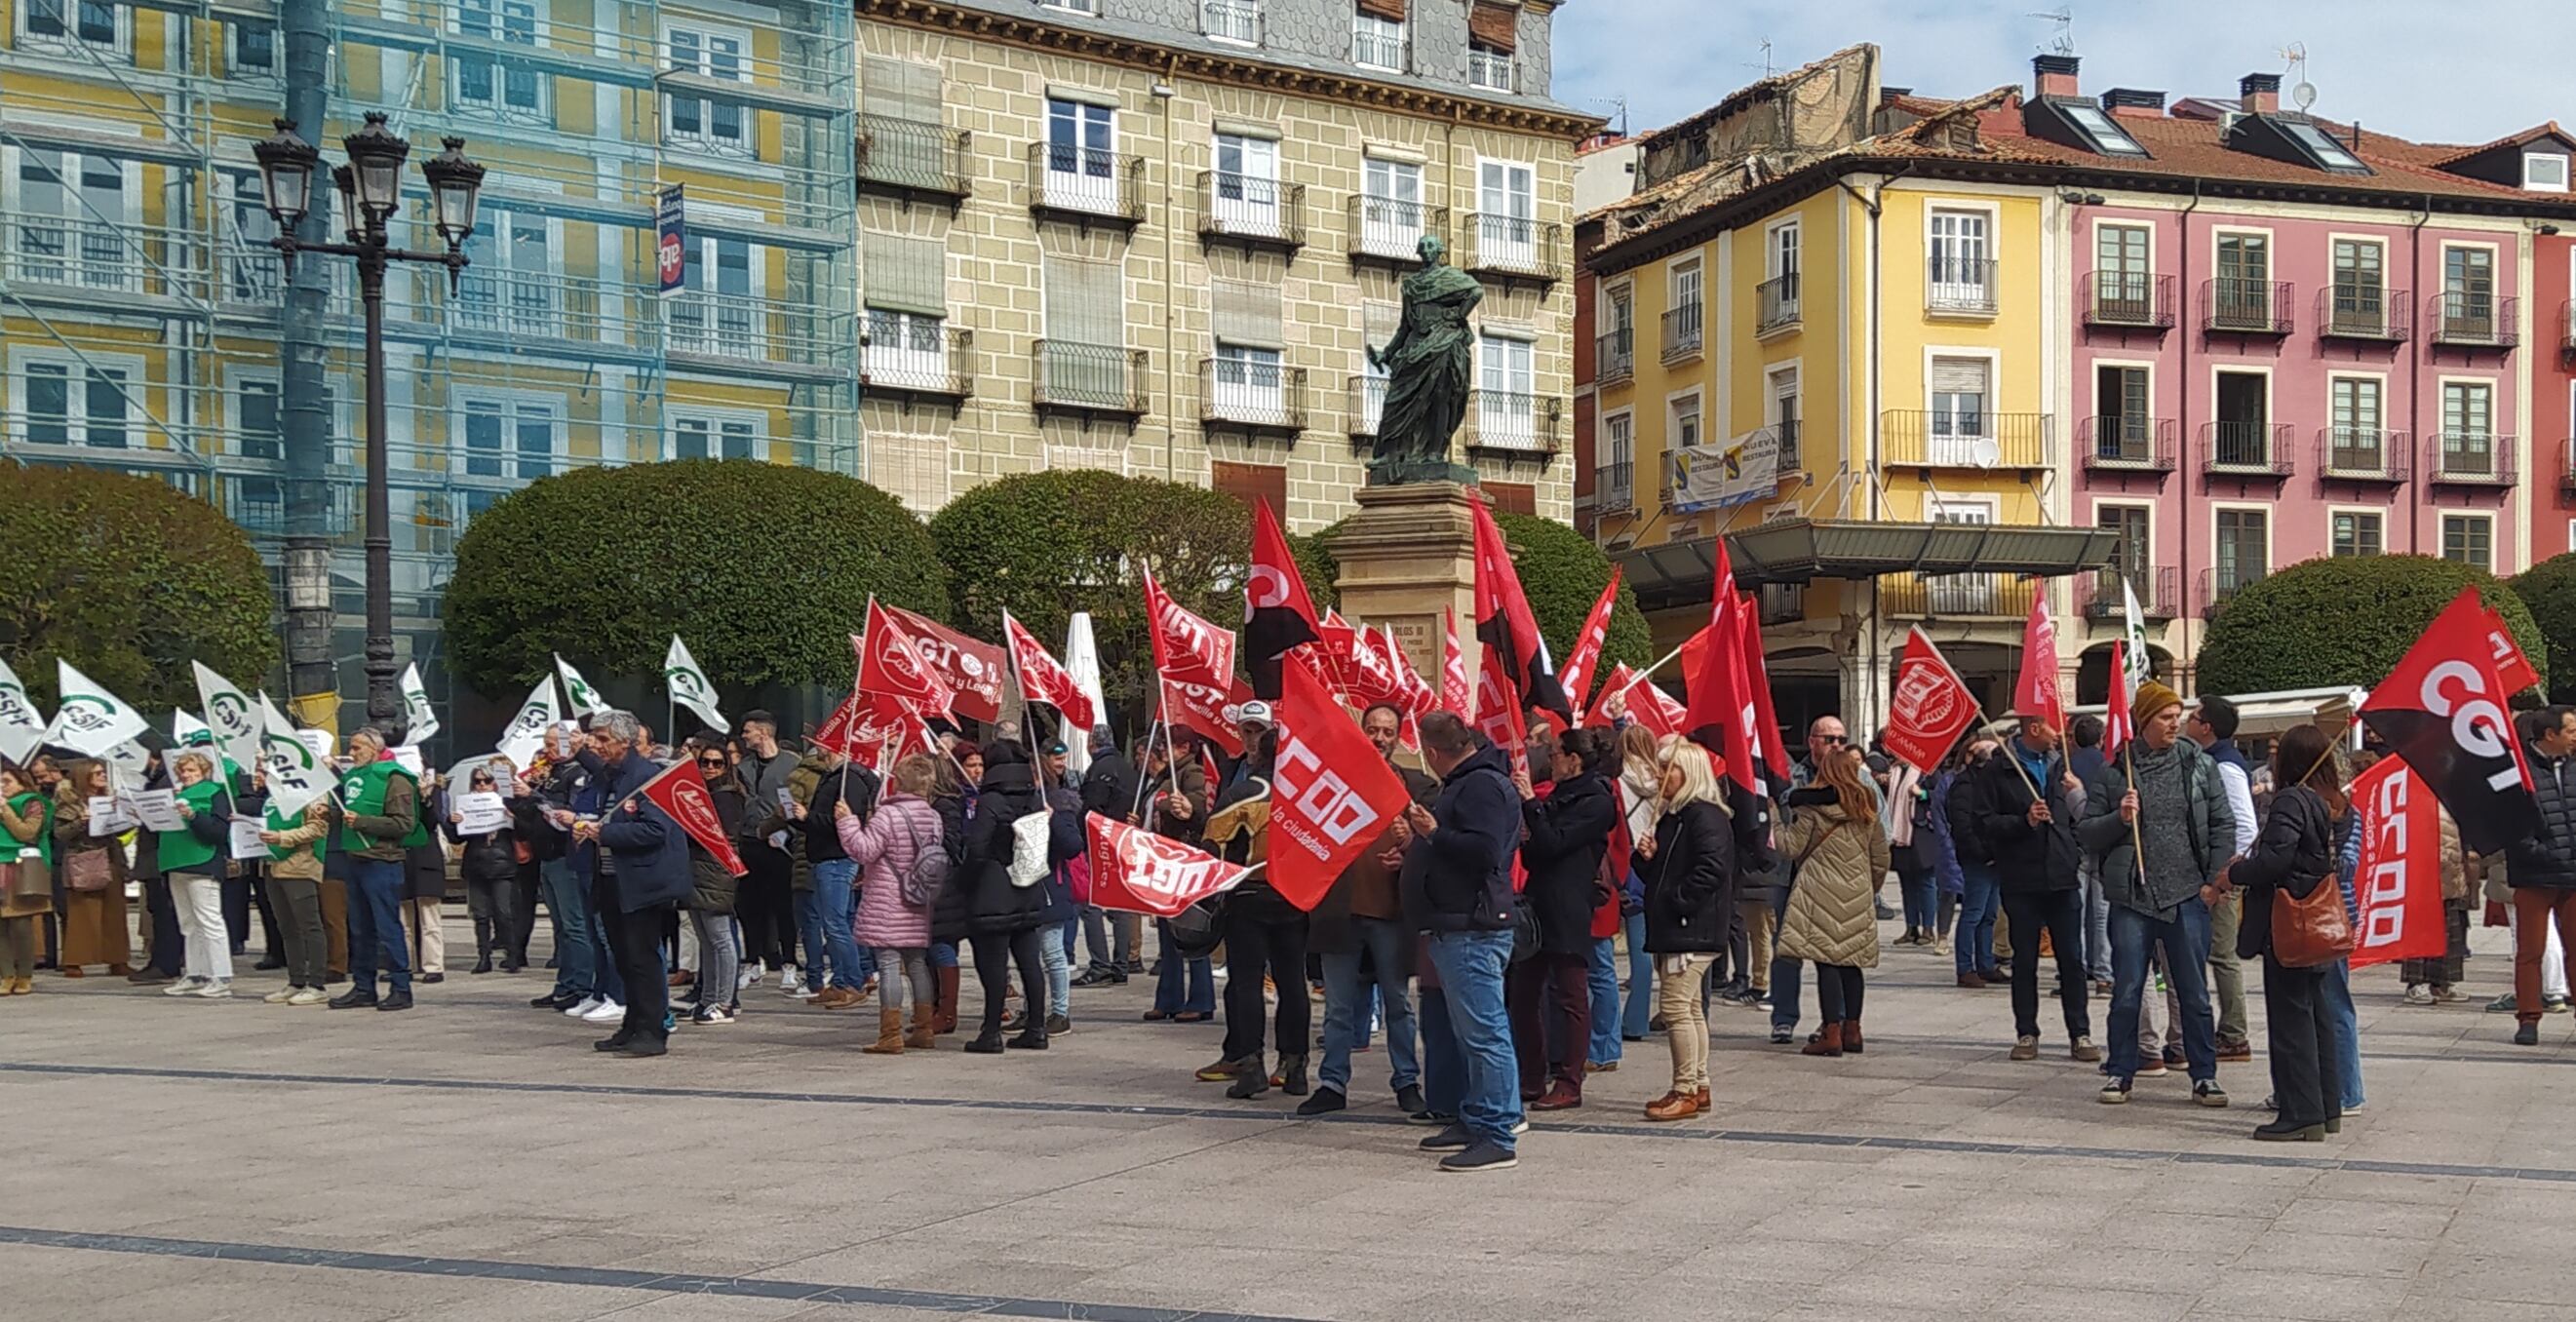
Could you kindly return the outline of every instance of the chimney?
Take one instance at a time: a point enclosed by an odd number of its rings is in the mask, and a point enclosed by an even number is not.
[[[1883,86],[1879,104],[1883,107],[1889,105],[1897,99],[1911,95],[1915,89],[1909,86]]]
[[[2113,114],[2153,118],[2161,116],[2164,111],[2166,96],[2165,92],[2122,88],[2107,90],[2102,97],[2103,106]]]
[[[2034,98],[2080,96],[2078,75],[2080,59],[2072,54],[2040,54],[2033,58]]]
[[[2280,74],[2254,73],[2244,76],[2240,81],[2240,96],[2239,109],[2247,115],[2270,115],[2278,112]]]

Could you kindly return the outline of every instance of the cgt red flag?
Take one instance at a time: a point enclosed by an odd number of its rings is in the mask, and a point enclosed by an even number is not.
[[[2017,715],[2044,719],[2051,729],[2062,731],[2066,725],[2058,679],[2058,660],[2055,623],[2049,612],[2044,593],[2036,592],[2024,632],[2021,670],[2016,683],[2011,711]]]
[[[1888,751],[1928,775],[1976,718],[1980,708],[1971,692],[1919,626],[1911,628],[1896,671],[1885,744]]]
[[[918,652],[928,669],[954,692],[953,713],[989,723],[1000,719],[1004,699],[1005,655],[1002,647],[986,643],[909,610],[880,603],[880,608],[912,634]]]
[[[1092,701],[1057,660],[1007,610],[1003,614],[1005,640],[1025,698],[1053,706],[1064,716],[1066,723],[1087,738],[1099,718]]]
[[[2511,634],[2510,629],[2500,612],[2492,607],[2486,607],[2486,614],[2497,674],[2507,693],[2515,695],[2540,684],[2541,678]]]
[[[643,786],[638,793],[678,824],[691,840],[738,878],[748,871],[730,840],[711,794],[694,758],[682,758]]]
[[[1148,830],[1120,823],[1094,812],[1086,821],[1091,876],[1091,903],[1104,909],[1173,918],[1197,903],[1232,888],[1244,877],[1245,869]]]
[[[867,610],[866,634],[852,637],[859,663],[857,687],[860,691],[897,699],[920,712],[947,715],[954,704],[955,692],[930,668],[911,632],[872,599]]]
[[[1486,670],[1491,671],[1496,660],[1515,697],[1515,709],[1541,708],[1557,713],[1570,725],[1573,710],[1559,681],[1521,583],[1505,537],[1482,501],[1472,503],[1474,526],[1476,633],[1486,648]]]
[[[2467,850],[2489,855],[2541,828],[2524,752],[2503,705],[2509,692],[2498,675],[2485,612],[2474,587],[2467,587],[2441,612],[2359,710],[2360,718],[2415,770],[2425,787],[2449,810]]]
[[[1409,799],[1407,789],[1307,662],[1293,655],[1283,670],[1283,695],[1279,713],[1279,743],[1272,776],[1267,882],[1299,910],[1312,912],[1351,863],[1375,842]]]
[[[1594,675],[1606,641],[1606,636],[1622,577],[1621,568],[1614,566],[1612,577],[1589,612],[1572,648],[1562,673],[1563,688],[1570,702],[1578,713],[1584,709]]]
[[[1474,714],[1473,687],[1464,657],[1464,648],[1455,609],[1444,610],[1444,630],[1439,687],[1436,707],[1466,719]]]
[[[2359,912],[2350,964],[2354,968],[2400,959],[2439,957],[2448,947],[2441,892],[2441,828],[2437,800],[2402,759],[2389,756],[2362,773],[2351,785],[2351,803],[2359,815],[2360,857],[2353,885]]]
[[[1281,657],[1294,648],[1319,638],[1319,619],[1300,570],[1266,497],[1255,502],[1252,565],[1245,584],[1246,601],[1243,646],[1255,696],[1273,700],[1281,694]]]

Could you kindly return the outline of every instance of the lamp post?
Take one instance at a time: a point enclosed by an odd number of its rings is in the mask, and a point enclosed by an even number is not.
[[[310,208],[321,152],[299,136],[292,120],[274,120],[276,133],[252,146],[261,172],[265,205],[279,232],[270,242],[281,254],[289,275],[300,251],[356,258],[365,319],[366,406],[365,589],[366,630],[364,648],[368,721],[390,729],[403,710],[397,691],[392,635],[387,422],[383,317],[385,276],[392,261],[444,265],[454,294],[468,261],[462,246],[472,234],[484,167],[464,157],[462,137],[444,137],[442,153],[420,163],[430,194],[434,226],[446,245],[445,253],[412,252],[391,246],[387,223],[401,203],[402,169],[412,146],[388,128],[384,112],[367,112],[362,127],[342,140],[348,163],[331,171],[345,219],[345,243],[301,243],[296,231]]]

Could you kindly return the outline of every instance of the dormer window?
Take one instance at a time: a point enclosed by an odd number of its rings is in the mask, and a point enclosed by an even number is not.
[[[2306,120],[2273,119],[2272,123],[2308,154],[2320,168],[2339,173],[2365,174],[2369,172],[2359,159],[2315,124]]]
[[[2095,101],[2088,98],[2045,97],[2028,105],[2027,126],[2034,136],[2108,156],[2143,159],[2150,154]]]
[[[2366,175],[2373,173],[2351,148],[2308,118],[2268,113],[2250,113],[2237,116],[2226,124],[2222,135],[2227,148],[2335,174]]]
[[[2523,160],[2523,187],[2529,191],[2565,193],[2570,191],[2570,156],[2563,154],[2535,153],[2525,153]]]

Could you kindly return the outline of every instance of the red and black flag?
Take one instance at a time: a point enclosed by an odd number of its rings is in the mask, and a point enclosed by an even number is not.
[[[1245,584],[1246,601],[1244,647],[1254,695],[1275,703],[1282,695],[1281,659],[1289,650],[1320,638],[1319,619],[1297,563],[1268,502],[1264,499],[1255,502],[1251,568]]]
[[[1572,707],[1558,678],[1501,531],[1484,504],[1473,505],[1474,521],[1476,633],[1493,660],[1489,662],[1517,697],[1521,709],[1542,708],[1561,716],[1565,728],[1573,727]]]
[[[2467,587],[2437,617],[2360,709],[2360,716],[2418,776],[2451,813],[2467,851],[2490,855],[2538,830],[2539,817],[2525,757],[2504,704],[2510,692],[2500,674],[2487,616],[2474,587]]]

